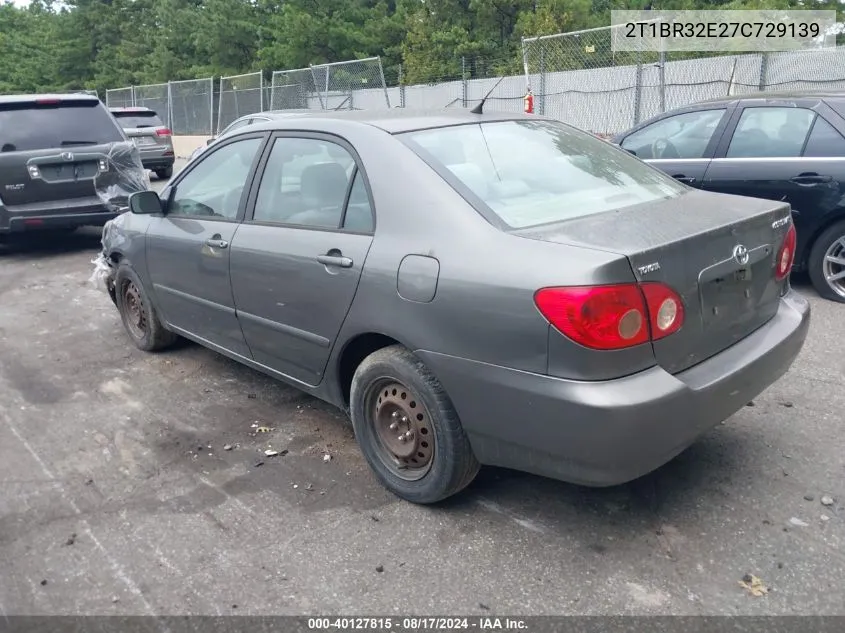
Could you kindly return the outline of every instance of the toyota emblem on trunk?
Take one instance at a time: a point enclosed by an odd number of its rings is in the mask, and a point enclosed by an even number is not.
[[[69,152],[63,152],[61,155],[62,159],[66,161],[71,161],[75,158],[74,157],[73,153]]]
[[[747,248],[741,244],[734,247],[733,252],[733,257],[740,265],[744,265],[748,263],[749,259],[749,254]]]

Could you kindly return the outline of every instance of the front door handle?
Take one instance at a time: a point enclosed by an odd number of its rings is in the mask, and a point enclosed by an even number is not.
[[[791,178],[791,181],[800,185],[810,185],[831,182],[833,177],[826,175],[822,175],[811,172],[803,173]]]
[[[688,177],[682,174],[676,174],[672,176],[672,177],[680,182],[687,184],[691,184],[694,183],[696,179],[693,177]]]
[[[229,243],[227,241],[220,239],[213,238],[205,240],[205,244],[210,247],[224,249],[228,247]]]
[[[344,268],[351,268],[353,265],[353,259],[340,255],[331,255],[327,254],[317,256],[317,261],[326,266],[332,266]]]

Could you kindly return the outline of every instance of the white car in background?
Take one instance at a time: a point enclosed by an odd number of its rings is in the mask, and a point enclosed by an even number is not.
[[[288,110],[274,110],[256,113],[248,114],[238,118],[226,127],[217,136],[213,136],[203,145],[196,148],[190,156],[188,162],[190,162],[202,153],[219,138],[234,130],[239,129],[254,124],[287,117],[297,116],[314,112],[313,110],[303,109],[290,109]]]

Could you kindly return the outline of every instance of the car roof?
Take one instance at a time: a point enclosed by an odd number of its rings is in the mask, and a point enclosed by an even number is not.
[[[829,91],[787,91],[757,92],[738,95],[734,95],[705,100],[698,102],[687,107],[700,104],[729,103],[743,101],[777,99],[777,100],[790,99],[818,98],[823,99],[845,99],[845,91],[827,90]]]
[[[389,110],[350,110],[341,111],[319,110],[307,111],[306,118],[315,121],[337,122],[344,121],[355,122],[379,128],[391,134],[395,134],[417,130],[453,126],[474,123],[515,120],[550,120],[540,116],[509,112],[486,112],[482,114],[474,114],[469,109],[457,108],[450,108],[427,110],[418,110],[402,108],[396,108]],[[286,129],[286,120],[298,117],[279,117],[272,121],[257,125],[262,129]]]
[[[79,102],[86,101],[99,102],[99,97],[83,93],[54,93],[52,94],[28,94],[6,95],[0,95],[0,105],[19,104],[32,103],[38,101],[61,101],[66,100]]]

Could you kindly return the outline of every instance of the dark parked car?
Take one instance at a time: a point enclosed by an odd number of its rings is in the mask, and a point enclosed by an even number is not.
[[[661,466],[784,374],[803,345],[809,324],[809,303],[788,284],[795,234],[787,204],[690,190],[611,144],[558,122],[531,116],[456,110],[432,113],[407,111],[324,113],[249,126],[222,137],[161,191],[132,195],[129,212],[104,229],[104,250],[98,264],[132,341],[142,350],[158,350],[182,335],[349,411],[361,450],[379,479],[397,495],[415,502],[434,502],[464,488],[482,463],[509,467],[599,487],[631,480]]]
[[[797,232],[796,270],[807,270],[817,292],[830,299],[845,303],[845,93],[759,93],[704,102],[667,112],[615,137],[614,142],[688,185],[705,190],[771,199],[790,203]]]
[[[121,129],[97,97],[83,94],[33,95],[0,96],[0,241],[14,233],[42,229],[71,229],[84,225],[101,226],[116,216],[115,208],[109,205],[97,191],[136,191],[147,187],[136,185],[140,174],[133,174],[128,142]],[[112,160],[117,154],[121,157],[117,164]]]
[[[129,108],[111,108],[111,112],[123,129],[129,139],[135,143],[139,150],[143,167],[153,171],[159,179],[167,179],[172,177],[175,160],[175,156],[171,132],[155,111],[144,107],[131,107]]]

